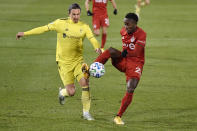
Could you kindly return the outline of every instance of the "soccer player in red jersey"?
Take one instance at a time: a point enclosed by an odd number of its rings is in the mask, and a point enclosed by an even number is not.
[[[98,36],[100,35],[100,27],[102,30],[102,40],[101,47],[102,51],[104,51],[104,47],[106,42],[107,34],[107,28],[109,25],[109,20],[107,10],[107,4],[108,0],[92,0],[93,1],[92,12],[89,10],[89,3],[91,0],[86,0],[85,5],[87,11],[87,15],[89,16],[93,16],[92,19],[93,28],[94,32],[95,35]],[[113,15],[117,15],[117,7],[115,1],[116,0],[110,0],[112,4],[114,9],[113,13],[115,14]]]
[[[125,111],[132,101],[132,98],[134,94],[134,90],[135,90],[141,77],[144,64],[144,56],[146,41],[146,34],[142,29],[137,26],[138,18],[138,16],[134,13],[127,13],[124,19],[124,26],[121,30],[120,33],[122,37],[122,51],[120,51],[116,49],[111,47],[103,52],[100,56],[99,55],[95,61],[95,62],[99,62],[103,64],[105,64],[110,57],[111,59],[112,65],[120,71],[125,73],[127,85],[127,90],[124,97],[123,97],[119,111],[113,121],[117,124],[124,124],[124,123],[121,119],[122,116]]]

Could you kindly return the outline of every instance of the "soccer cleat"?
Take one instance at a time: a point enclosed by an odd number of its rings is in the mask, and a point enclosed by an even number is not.
[[[84,74],[84,78],[87,79],[88,79],[90,75],[89,70],[89,66],[85,63],[83,63],[82,66],[82,71]]]
[[[95,120],[90,114],[89,112],[83,112],[83,119],[90,121]]]
[[[59,99],[59,103],[62,105],[66,104],[65,103],[65,96],[63,96],[61,92],[62,88],[60,86],[59,91],[58,97]]]
[[[105,51],[104,48],[101,48],[102,53]]]
[[[114,123],[118,125],[124,125],[124,122],[122,121],[120,116],[116,116],[114,119]]]

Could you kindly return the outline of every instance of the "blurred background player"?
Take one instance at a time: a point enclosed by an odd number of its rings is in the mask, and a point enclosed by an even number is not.
[[[138,16],[138,18],[140,13],[141,7],[143,7],[149,4],[150,4],[150,0],[137,0],[137,4],[135,6],[135,12]]]
[[[116,49],[111,47],[103,52],[100,56],[99,55],[95,61],[104,64],[107,62],[109,58],[111,58],[112,64],[113,66],[121,72],[124,72],[126,77],[127,86],[127,90],[124,97],[122,99],[121,105],[119,111],[115,117],[113,121],[117,124],[121,124],[123,125],[124,123],[121,118],[123,114],[127,108],[130,104],[132,100],[134,92],[137,86],[141,76],[144,64],[144,56],[146,40],[146,34],[142,29],[137,26],[138,18],[138,16],[134,13],[127,13],[124,19],[124,26],[121,30],[120,32],[122,40],[122,51],[120,51]]]
[[[100,27],[102,30],[102,35],[101,50],[104,51],[104,47],[106,42],[107,36],[107,28],[109,25],[109,20],[107,10],[107,4],[108,0],[92,0],[93,1],[92,12],[89,10],[89,3],[91,0],[86,0],[85,3],[85,5],[88,17],[89,16],[93,16],[92,19],[93,28],[94,32],[95,35],[98,36],[100,35]],[[117,7],[115,1],[116,0],[110,0],[114,9],[113,13],[115,14],[113,15],[117,15]]]
[[[65,102],[65,96],[74,96],[75,92],[75,88],[74,81],[76,78],[82,88],[82,94],[83,114],[83,118],[87,120],[94,120],[94,118],[89,114],[91,100],[90,99],[89,84],[89,80],[85,78],[85,77],[82,71],[83,56],[82,51],[83,53],[83,43],[82,43],[85,36],[89,39],[91,43],[94,47],[96,52],[100,54],[101,52],[98,41],[95,38],[89,26],[78,19],[80,19],[81,9],[79,5],[75,3],[75,4],[70,5],[69,10],[69,16],[71,17],[60,19],[58,19],[51,23],[47,25],[36,28],[33,29],[25,32],[19,32],[16,36],[17,39],[24,36],[41,34],[42,33],[49,31],[56,31],[57,33],[57,39],[56,60],[58,67],[59,73],[64,85],[64,88],[60,88],[59,91],[59,101],[62,106]]]

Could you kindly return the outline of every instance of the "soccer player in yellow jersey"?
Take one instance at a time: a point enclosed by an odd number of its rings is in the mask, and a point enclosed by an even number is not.
[[[137,0],[137,4],[135,6],[135,12],[138,16],[138,18],[140,13],[141,7],[143,7],[150,4],[150,0]]]
[[[82,94],[81,98],[83,107],[83,118],[87,120],[94,120],[94,119],[90,114],[89,112],[90,108],[90,103],[91,101],[90,96],[88,79],[82,71],[83,55],[83,41],[86,36],[90,41],[94,48],[96,52],[96,53],[100,54],[101,52],[98,41],[95,38],[89,26],[79,20],[80,18],[81,9],[79,5],[75,3],[69,6],[69,17],[64,19],[58,19],[51,23],[47,25],[36,28],[33,29],[25,32],[20,32],[16,35],[16,39],[20,39],[19,38],[24,36],[40,34],[49,31],[56,31],[57,33],[57,42],[56,55],[56,59],[58,66],[59,73],[65,87],[59,89],[59,100],[62,105],[65,103],[65,97],[68,96],[73,96],[75,93],[75,88],[74,81],[76,78],[82,88]],[[89,67],[87,67],[83,65],[83,67],[87,68]]]

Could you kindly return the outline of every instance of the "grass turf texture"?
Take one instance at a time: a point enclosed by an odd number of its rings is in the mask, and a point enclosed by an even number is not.
[[[40,35],[27,37],[19,41],[15,41],[15,34],[19,31],[25,31],[38,26],[44,25],[58,18],[67,17],[67,7],[74,2],[65,0],[48,1],[46,0],[1,0],[0,9],[0,84],[0,131],[35,131],[39,130],[58,131],[62,130],[71,131],[118,131],[122,130],[127,131],[131,130],[138,131],[144,130],[171,131],[176,131],[197,130],[197,84],[196,80],[197,76],[196,36],[197,32],[196,28],[197,24],[196,0],[189,0],[185,1],[177,0],[152,0],[150,5],[145,8],[141,11],[139,26],[143,28],[147,33],[146,62],[141,80],[135,92],[133,102],[124,114],[123,119],[127,125],[121,126],[114,125],[112,121],[119,108],[121,100],[126,89],[125,79],[124,75],[111,66],[110,61],[105,65],[106,75],[99,79],[91,78],[90,82],[92,98],[92,103],[91,112],[96,120],[91,122],[86,121],[81,118],[82,113],[81,96],[81,90],[77,84],[77,91],[75,96],[68,99],[64,106],[59,105],[57,97],[58,91],[58,87],[62,85],[55,62],[56,32],[51,32]],[[108,3],[108,8],[110,20],[110,26],[108,30],[108,35],[106,48],[112,46],[121,50],[121,39],[119,32],[123,24],[123,19],[126,13],[134,11],[134,5],[136,1],[126,0],[122,1],[116,0],[118,8],[118,15],[114,17],[111,3]],[[84,48],[85,60],[89,65],[97,56],[87,38],[84,42]],[[75,2],[80,3],[82,10],[81,19],[91,25],[91,17],[87,17],[84,6],[84,1],[76,0]]]

